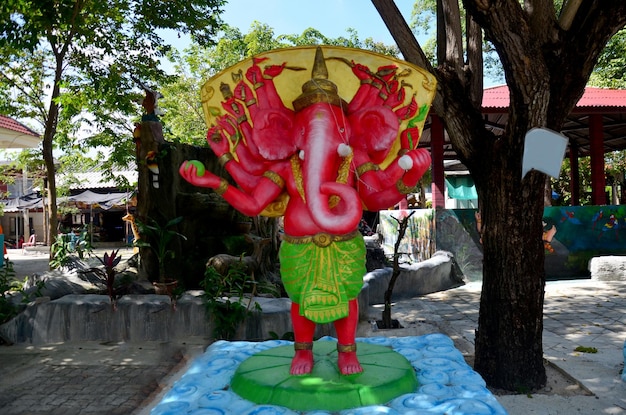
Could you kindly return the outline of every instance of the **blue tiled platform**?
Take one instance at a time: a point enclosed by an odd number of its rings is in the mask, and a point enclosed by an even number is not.
[[[462,354],[455,348],[451,339],[443,334],[431,334],[422,336],[394,338],[384,337],[358,338],[357,342],[369,343],[391,347],[395,351],[407,358],[415,369],[419,385],[415,392],[399,396],[386,404],[343,410],[338,415],[410,415],[507,415],[506,411],[486,387],[483,379],[465,361]],[[297,415],[330,415],[330,412],[320,411],[297,412],[283,407],[255,404],[240,397],[229,388],[230,381],[239,364],[254,354],[272,347],[288,345],[292,342],[275,340],[260,342],[232,342],[220,341],[211,345],[204,354],[194,360],[187,371],[173,386],[152,410],[150,415]],[[318,341],[337,341],[330,337],[324,337]]]

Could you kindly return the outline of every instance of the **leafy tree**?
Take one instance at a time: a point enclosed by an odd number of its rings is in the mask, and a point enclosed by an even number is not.
[[[14,117],[35,119],[43,128],[42,152],[47,172],[49,211],[49,242],[55,242],[57,222],[55,166],[53,154],[55,148],[74,149],[115,144],[114,160],[134,155],[130,135],[132,127],[127,116],[137,112],[138,89],[137,80],[144,82],[162,82],[166,75],[158,68],[159,60],[171,49],[159,34],[166,30],[187,33],[200,44],[211,44],[221,23],[219,16],[224,0],[190,0],[185,2],[163,1],[147,3],[141,0],[104,0],[100,1],[68,0],[53,1],[5,0],[0,3],[0,58],[4,63],[0,69],[0,110]],[[84,141],[77,141],[78,132],[87,133]]]
[[[250,56],[250,43],[246,40],[257,39],[267,39],[269,32],[271,42],[263,46],[260,51],[267,50],[277,47],[277,43],[272,40],[273,36],[272,29],[254,22],[250,32],[246,37],[236,28],[225,26],[222,35],[216,45],[209,47],[204,47],[194,42],[181,53],[177,51],[171,54],[170,58],[175,64],[175,72],[180,75],[162,88],[164,97],[159,103],[165,112],[162,118],[170,141],[201,145],[205,144],[206,128],[199,98],[202,83],[219,72]],[[260,43],[256,40],[254,50],[258,50]]]
[[[462,5],[467,18],[463,21],[458,0],[437,0],[437,67],[431,63],[392,0],[372,0],[406,59],[427,68],[436,76],[438,83],[433,109],[441,118],[458,156],[471,172],[476,184],[483,223],[482,237],[484,253],[483,283],[475,345],[475,368],[491,386],[510,390],[540,388],[546,383],[542,344],[542,319],[545,281],[542,224],[545,175],[535,170],[521,178],[524,135],[533,127],[546,127],[558,131],[580,97],[605,45],[626,23],[626,2],[565,2],[558,12],[553,0],[463,0]],[[510,93],[509,121],[503,132],[490,131],[481,114],[483,69],[482,35],[493,44],[501,62]],[[461,29],[464,24],[466,36],[464,43]]]
[[[622,88],[626,88],[626,29],[620,31],[613,37],[610,40],[600,56],[588,83],[591,86],[617,89]]]
[[[417,36],[422,34],[430,36],[423,43],[422,47],[427,58],[435,65],[437,61],[436,51],[437,47],[437,36],[442,34],[442,32],[437,33],[437,10],[438,4],[437,0],[424,0],[415,2],[412,10],[410,27],[412,28]],[[484,70],[485,76],[491,80],[500,84],[504,82],[502,66],[492,44],[488,40],[483,39],[482,43]],[[467,39],[466,26],[462,25],[460,29],[465,42]],[[466,19],[466,14],[464,9],[459,10],[461,22]]]

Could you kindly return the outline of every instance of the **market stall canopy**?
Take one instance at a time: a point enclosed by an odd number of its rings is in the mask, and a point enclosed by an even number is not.
[[[66,197],[61,197],[57,199],[57,204],[72,202],[77,202],[89,205],[97,205],[104,210],[108,210],[114,206],[123,205],[132,198],[133,192],[121,192],[100,194],[88,190],[79,194]],[[42,198],[33,193],[28,195],[0,202],[4,205],[4,212],[16,212],[25,209],[38,209],[43,208]]]
[[[30,129],[12,118],[0,114],[0,148],[33,148],[38,146],[41,141],[40,135]]]
[[[37,195],[37,193],[32,193],[27,195],[15,198],[5,200],[0,202],[4,207],[4,212],[17,212],[26,209],[39,209],[43,208],[42,198]]]
[[[121,192],[101,194],[87,190],[79,194],[67,197],[59,198],[61,199],[58,203],[70,201],[73,202],[80,202],[89,205],[99,205],[102,209],[107,210],[113,207],[113,206],[122,205],[129,201],[132,198],[133,192]]]

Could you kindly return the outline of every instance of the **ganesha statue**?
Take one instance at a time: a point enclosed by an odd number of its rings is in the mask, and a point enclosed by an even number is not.
[[[291,314],[295,338],[290,374],[299,375],[310,373],[314,365],[312,347],[316,324],[332,322],[337,332],[338,369],[344,376],[363,371],[358,359],[355,340],[359,312],[357,298],[364,282],[366,247],[358,229],[363,209],[374,211],[392,207],[413,191],[430,164],[429,153],[417,145],[435,90],[435,78],[423,69],[396,59],[361,50],[333,47],[309,47],[276,50],[245,61],[219,74],[207,82],[202,89],[203,108],[209,129],[206,140],[237,186],[210,172],[198,160],[185,161],[180,168],[180,176],[195,186],[211,188],[235,208],[246,215],[284,216],[284,234],[279,253],[281,277],[292,303]]]

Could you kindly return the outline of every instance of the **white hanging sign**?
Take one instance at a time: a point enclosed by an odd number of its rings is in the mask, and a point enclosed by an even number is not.
[[[522,178],[531,170],[537,170],[549,175],[554,178],[558,178],[568,142],[568,138],[552,130],[545,128],[534,128],[527,132],[525,139],[524,151],[522,165]]]

